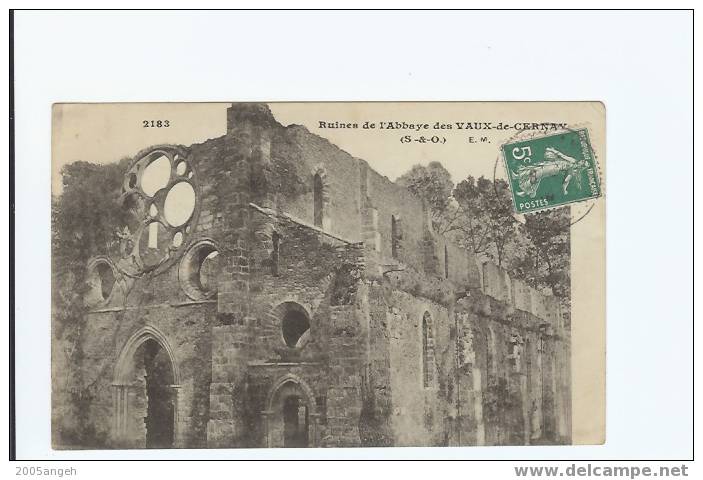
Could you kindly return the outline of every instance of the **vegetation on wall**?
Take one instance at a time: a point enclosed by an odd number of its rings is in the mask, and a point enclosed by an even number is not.
[[[455,186],[448,171],[438,162],[432,162],[427,166],[415,165],[408,172],[397,179],[397,183],[405,186],[425,200],[429,207],[434,229],[481,259],[492,261],[508,271],[515,278],[523,280],[537,289],[546,290],[564,299],[570,298],[570,207],[517,216],[513,212],[513,206],[508,184],[502,179],[475,178],[470,175]]]
[[[377,392],[379,388],[375,383],[369,367],[361,374],[361,384],[362,404],[358,424],[360,441],[362,446],[373,447],[382,447],[393,446],[393,436],[391,431],[389,406],[384,402],[377,398]]]
[[[117,248],[115,229],[125,223],[124,211],[117,203],[128,158],[117,163],[101,165],[80,161],[64,166],[62,170],[63,188],[60,194],[52,198],[52,242],[52,363],[55,370],[62,370],[62,375],[52,377],[55,396],[64,396],[66,403],[54,401],[54,408],[67,408],[59,415],[53,415],[53,419],[60,420],[62,424],[53,426],[55,442],[79,444],[100,444],[103,440],[100,433],[93,430],[83,421],[86,417],[85,412],[91,403],[94,394],[89,386],[84,385],[80,366],[82,358],[81,338],[85,313],[83,298],[88,289],[86,281],[86,269],[88,261],[92,256],[110,254]]]
[[[483,396],[483,408],[484,418],[488,429],[495,437],[491,443],[501,445],[519,445],[524,444],[524,421],[521,408],[522,400],[517,392],[511,390],[505,378],[497,378],[489,382]]]
[[[354,301],[358,284],[362,274],[361,269],[354,265],[348,263],[344,263],[336,270],[333,281],[330,301],[330,305],[334,306],[345,305],[351,305]]]
[[[76,327],[81,320],[84,311],[82,301],[87,288],[85,275],[88,261],[93,256],[114,253],[118,246],[116,229],[126,223],[126,211],[117,204],[122,183],[122,177],[127,165],[127,159],[114,164],[98,165],[80,161],[67,165],[62,169],[63,181],[63,192],[52,199],[52,268],[53,286],[52,297],[54,320],[54,336],[59,339],[66,334],[65,329]]]

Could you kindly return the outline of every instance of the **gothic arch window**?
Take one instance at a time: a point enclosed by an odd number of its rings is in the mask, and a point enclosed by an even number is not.
[[[532,360],[531,343],[528,337],[525,341],[524,351],[525,359],[524,365],[525,367],[525,372],[527,380],[527,388],[530,389],[532,388]]]
[[[331,230],[330,199],[330,181],[327,175],[325,164],[321,163],[312,168],[310,180],[311,178],[313,220],[313,224],[318,228],[326,230]]]
[[[320,228],[324,227],[323,226],[323,214],[324,216],[323,207],[324,206],[323,197],[324,185],[320,173],[316,173],[313,178],[313,199],[314,221],[314,225]]]
[[[400,245],[401,241],[401,229],[400,218],[393,215],[391,217],[391,248],[392,258],[397,259],[399,258]]]
[[[486,343],[487,347],[486,356],[486,367],[488,378],[489,380],[497,378],[497,364],[496,362],[497,356],[495,340],[495,336],[492,328],[489,326],[486,332]]]
[[[271,274],[274,276],[279,276],[279,264],[280,242],[280,235],[274,231],[272,235],[271,269]]]
[[[422,365],[423,387],[428,388],[431,386],[433,378],[433,371],[432,369],[434,357],[433,350],[434,344],[432,330],[432,320],[429,312],[425,312],[422,321]]]
[[[449,262],[448,249],[445,243],[444,250],[444,268],[445,278],[449,278]]]

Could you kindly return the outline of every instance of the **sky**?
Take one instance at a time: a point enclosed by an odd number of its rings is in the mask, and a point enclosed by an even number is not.
[[[500,145],[516,134],[516,130],[457,129],[457,122],[476,126],[523,123],[568,123],[571,127],[587,124],[600,126],[590,133],[596,137],[604,135],[604,112],[601,104],[594,102],[370,102],[322,103],[269,103],[275,118],[284,125],[297,124],[306,126],[310,131],[327,139],[352,155],[365,160],[378,172],[394,180],[415,165],[438,161],[450,172],[455,183],[468,176],[504,177],[504,167],[499,159]],[[223,135],[226,131],[226,113],[229,103],[114,103],[110,104],[54,104],[52,119],[52,189],[55,194],[61,191],[60,169],[64,165],[78,160],[103,164],[131,156],[150,145],[169,143],[188,145]],[[410,125],[426,124],[429,128],[421,130],[381,128],[396,121]],[[320,121],[329,124],[356,124],[359,128],[322,128]],[[151,121],[168,121],[169,127],[151,127]],[[375,128],[362,128],[366,122],[374,124]],[[417,141],[401,142],[406,135]],[[453,127],[441,129],[440,124]],[[421,144],[421,137],[428,140]],[[433,136],[439,143],[432,143]],[[595,145],[599,138],[592,138]]]

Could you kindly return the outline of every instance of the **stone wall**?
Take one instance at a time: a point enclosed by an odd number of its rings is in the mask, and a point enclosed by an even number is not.
[[[315,406],[316,421],[315,440],[318,444],[351,446],[359,444],[358,421],[361,405],[361,382],[368,329],[360,312],[360,300],[354,292],[361,278],[363,266],[363,251],[359,245],[347,242],[284,214],[252,204],[249,223],[252,234],[249,240],[249,264],[247,316],[241,322],[222,314],[221,321],[230,325],[219,325],[213,328],[213,382],[211,392],[211,409],[218,416],[211,419],[208,434],[208,444],[215,446],[265,446],[266,400],[280,378],[290,373],[308,388]],[[309,335],[303,348],[291,348],[285,344],[282,335],[283,306],[291,303],[303,308],[310,321]],[[272,258],[274,234],[277,239],[278,250]],[[228,289],[227,281],[222,281],[219,287]]]
[[[376,172],[364,162],[359,166],[365,171],[366,185],[365,183],[366,207],[372,209],[377,219],[374,225],[380,240],[379,254],[392,263],[392,237],[391,233],[392,217],[395,217],[397,224],[398,242],[399,248],[396,260],[419,269],[423,263],[424,255],[424,233],[427,227],[426,211],[421,200],[405,188],[397,185]]]
[[[88,387],[95,393],[88,412],[82,412],[90,418],[98,438],[104,438],[104,445],[89,445],[96,447],[111,447],[128,445],[144,447],[140,439],[117,438],[113,426],[116,406],[114,402],[118,358],[131,336],[148,326],[161,332],[173,351],[176,369],[179,373],[176,437],[175,445],[194,448],[206,446],[206,427],[209,415],[210,361],[210,328],[215,316],[215,305],[210,303],[182,304],[172,298],[169,302],[157,303],[147,294],[157,286],[146,285],[142,291],[138,284],[134,290],[147,292],[146,297],[131,296],[128,304],[122,307],[109,307],[87,314],[81,342],[83,387]],[[133,387],[127,386],[128,395],[137,396],[140,384]]]
[[[446,427],[445,422],[449,417],[449,410],[451,403],[451,393],[447,387],[447,376],[451,375],[454,356],[454,350],[449,338],[451,317],[446,307],[422,298],[418,298],[401,291],[394,291],[391,296],[391,305],[388,315],[388,331],[392,340],[390,350],[390,383],[393,405],[392,422],[396,446],[448,445],[450,432]],[[426,313],[430,332],[428,359],[428,383],[424,381],[424,370],[422,348],[422,321]]]
[[[306,405],[311,446],[495,445],[569,442],[570,434],[570,334],[557,299],[543,295],[491,264],[478,265],[474,258],[433,231],[421,200],[332,144],[299,126],[280,126],[264,104],[238,104],[228,110],[228,135],[187,147],[198,173],[200,204],[197,221],[188,236],[186,252],[204,242],[220,252],[211,272],[216,293],[195,298],[188,288],[181,260],[160,274],[122,281],[122,293],[86,315],[82,341],[81,381],[95,392],[85,417],[104,444],[87,446],[140,446],[139,417],[143,417],[143,371],[134,366],[131,386],[117,375],[134,339],[153,338],[169,350],[178,375],[176,447],[280,447],[280,405],[276,403],[280,389],[294,390]],[[302,344],[292,347],[285,343],[281,324],[288,308],[298,309],[310,322]],[[323,225],[314,226],[312,180],[316,173],[323,179]],[[119,407],[131,401],[132,438],[116,437]],[[423,318],[431,332],[424,341]],[[396,239],[392,232],[392,218],[396,219]]]
[[[326,231],[353,241],[360,241],[360,175],[357,160],[328,141],[309,132],[305,127],[294,125],[287,127],[276,125],[273,130],[271,149],[271,162],[278,170],[280,189],[275,192],[277,210],[286,212],[308,224],[314,224],[313,209],[313,176],[319,173],[323,186],[323,226]]]

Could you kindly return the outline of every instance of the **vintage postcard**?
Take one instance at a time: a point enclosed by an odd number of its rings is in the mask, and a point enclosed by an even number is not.
[[[54,449],[362,447],[594,444],[605,440],[605,107],[600,102],[499,102],[229,103],[54,104],[53,108],[52,245],[52,437]]]

